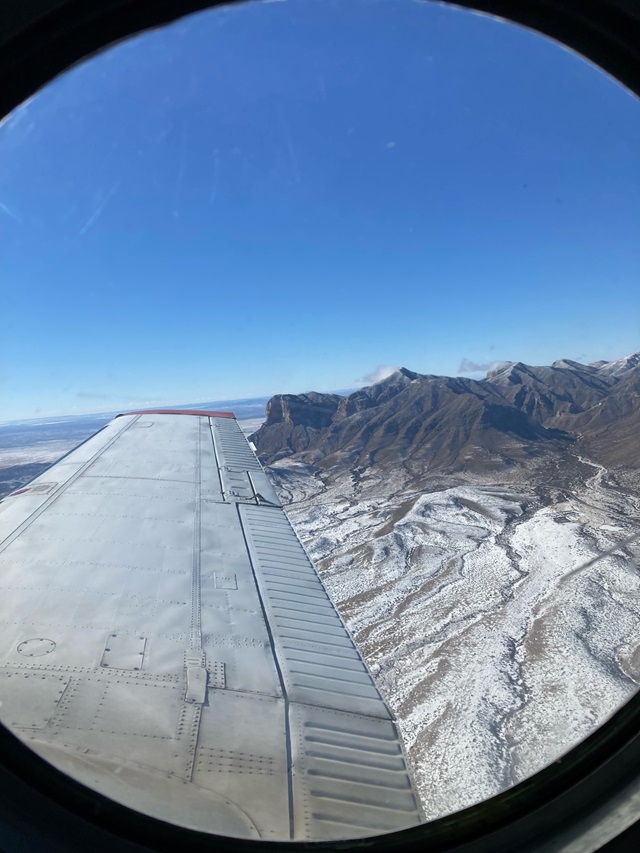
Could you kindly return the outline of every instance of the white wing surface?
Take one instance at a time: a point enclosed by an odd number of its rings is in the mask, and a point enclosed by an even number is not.
[[[52,763],[99,791],[144,813],[198,830],[246,838],[316,840],[367,836],[412,826],[422,820],[393,719],[288,520],[269,481],[231,414],[153,412],[122,415],[23,489],[0,502],[0,720]]]

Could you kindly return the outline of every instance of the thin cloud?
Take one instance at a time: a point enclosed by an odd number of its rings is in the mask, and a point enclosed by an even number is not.
[[[467,358],[463,358],[457,371],[458,375],[471,372],[486,372],[492,368],[493,362],[487,362],[483,363],[475,362]]]
[[[511,362],[497,360],[489,362],[476,362],[465,357],[463,358],[457,371],[457,375],[472,373],[486,373],[508,365]]]
[[[0,201],[0,209],[14,220],[20,224],[23,224],[22,219],[4,203]]]
[[[102,393],[83,391],[76,392],[76,397],[83,399],[102,399],[106,400],[110,399],[114,399],[114,395]]]
[[[387,378],[397,371],[399,368],[395,366],[388,366],[384,365],[382,366],[378,366],[375,371],[363,377],[362,381],[367,384],[374,384]]]
[[[131,398],[136,399],[136,395],[123,393],[118,394],[101,392],[95,392],[80,390],[75,393],[75,396],[80,399],[93,399],[97,400],[120,401],[127,398]]]

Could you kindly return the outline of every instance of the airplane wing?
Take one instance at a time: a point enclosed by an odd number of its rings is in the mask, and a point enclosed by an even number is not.
[[[0,720],[48,761],[102,793],[151,816],[202,831],[244,838],[318,840],[359,837],[406,828],[423,820],[393,718],[287,518],[274,489],[231,413],[159,411],[121,415],[35,480],[0,501]]]

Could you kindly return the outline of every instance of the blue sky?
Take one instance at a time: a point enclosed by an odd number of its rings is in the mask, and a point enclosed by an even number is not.
[[[121,407],[354,387],[383,364],[452,375],[504,359],[546,364],[562,356],[586,361],[619,357],[640,347],[640,108],[634,96],[577,56],[532,32],[465,11],[407,0],[290,0],[209,11],[116,46],[55,80],[0,126],[0,265],[0,419],[109,410]]]

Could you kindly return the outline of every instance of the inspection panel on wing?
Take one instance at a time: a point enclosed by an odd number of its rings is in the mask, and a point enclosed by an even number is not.
[[[232,414],[164,411],[122,415],[29,484],[0,502],[0,720],[51,763],[106,795],[146,814],[202,831],[245,838],[317,840],[357,837],[393,831],[419,823],[422,817],[392,717],[287,518],[276,493]]]

